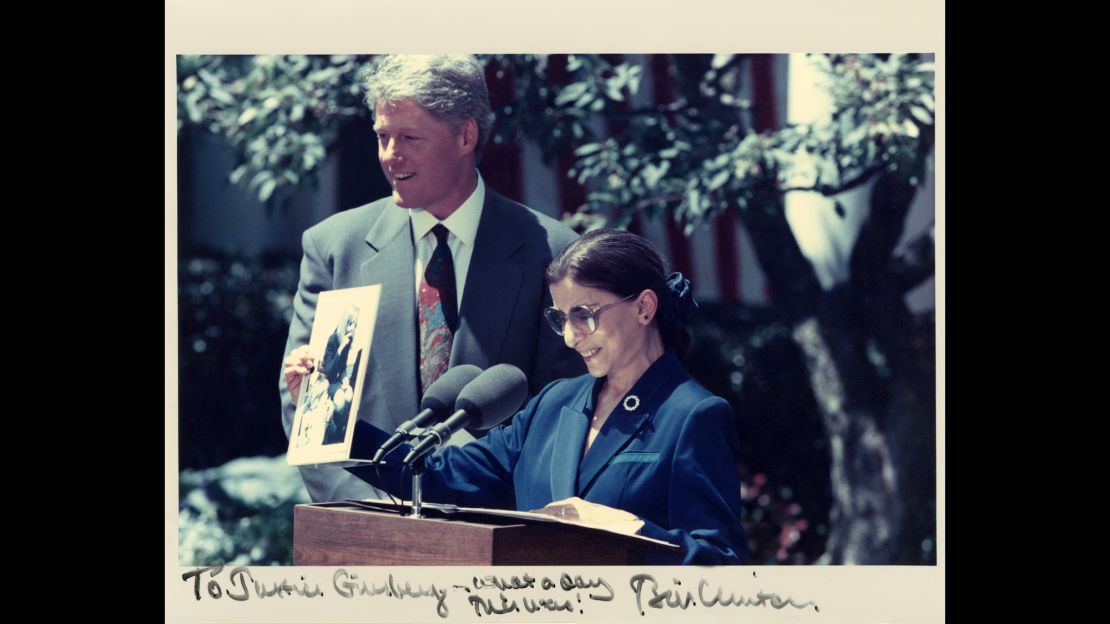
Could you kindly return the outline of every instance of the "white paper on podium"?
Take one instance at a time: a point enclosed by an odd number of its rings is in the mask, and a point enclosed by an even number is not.
[[[422,502],[422,509],[432,510],[448,517],[462,514],[522,520],[528,523],[556,524],[594,531],[635,541],[678,552],[684,550],[682,547],[668,542],[644,536],[615,531],[600,525],[562,518],[544,513],[499,509],[462,507],[451,504]],[[402,501],[398,503],[383,499],[348,499],[348,502],[370,509],[385,511],[399,511],[404,508],[411,507],[411,501]]]

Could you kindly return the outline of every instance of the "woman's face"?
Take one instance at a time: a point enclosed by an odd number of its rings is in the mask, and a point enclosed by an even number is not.
[[[633,297],[604,310],[596,319],[596,330],[592,334],[570,322],[565,323],[563,337],[567,346],[577,351],[583,358],[590,374],[599,378],[623,369],[646,349],[647,327],[638,321],[639,297]],[[584,306],[592,310],[619,301],[622,297],[606,291],[579,285],[567,278],[550,286],[554,306],[567,315],[575,306]]]
[[[344,328],[344,333],[352,333],[355,329],[357,324],[359,313],[358,309],[356,308],[349,312],[346,318],[346,322]]]

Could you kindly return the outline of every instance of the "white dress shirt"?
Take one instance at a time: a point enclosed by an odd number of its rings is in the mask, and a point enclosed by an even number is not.
[[[415,255],[414,264],[416,296],[419,301],[419,289],[423,279],[424,269],[431,257],[438,243],[435,234],[431,231],[435,225],[442,223],[449,231],[447,243],[452,255],[456,279],[457,309],[461,310],[465,285],[485,198],[485,185],[479,174],[474,192],[447,219],[440,221],[432,214],[421,208],[410,209],[409,213],[415,244]]]

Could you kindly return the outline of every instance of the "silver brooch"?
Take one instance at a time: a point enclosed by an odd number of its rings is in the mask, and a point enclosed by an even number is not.
[[[640,399],[635,395],[630,395],[625,398],[623,405],[624,409],[629,412],[635,411],[640,405]]]

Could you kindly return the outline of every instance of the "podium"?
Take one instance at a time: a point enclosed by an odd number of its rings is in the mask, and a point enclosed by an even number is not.
[[[395,512],[370,510],[353,503],[336,502],[296,505],[294,509],[294,535],[293,564],[297,566],[427,565],[440,566],[467,565],[631,565],[642,563],[645,551],[662,547],[645,539],[567,523],[532,523],[515,518],[458,514],[445,518],[408,518]]]

